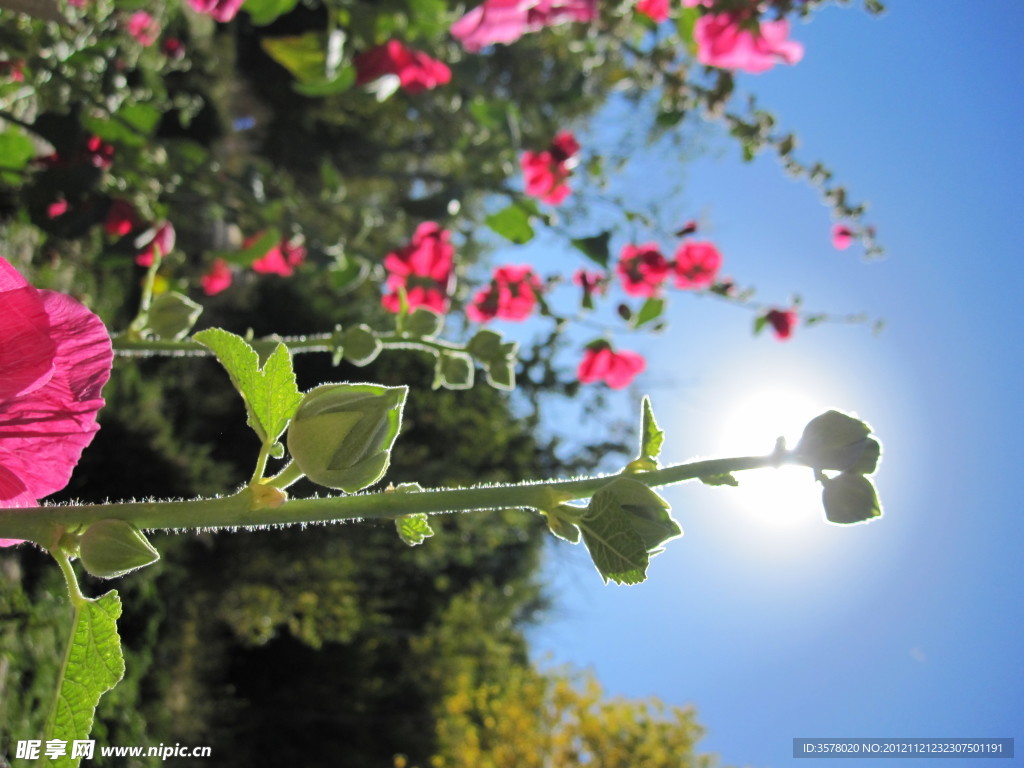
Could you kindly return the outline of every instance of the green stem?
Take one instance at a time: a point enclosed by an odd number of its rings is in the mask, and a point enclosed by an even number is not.
[[[123,355],[144,354],[176,355],[181,354],[204,356],[212,355],[211,350],[198,342],[188,339],[178,341],[162,339],[143,339],[126,333],[112,337],[113,347],[116,353]],[[311,352],[333,352],[340,342],[330,333],[288,337],[271,336],[248,341],[259,352],[262,345],[269,353],[279,343],[283,343],[292,354]],[[465,351],[464,345],[441,340],[407,336],[395,333],[377,335],[384,349],[411,349],[437,354],[446,351]]]
[[[291,500],[272,510],[255,504],[256,495],[247,487],[232,496],[187,501],[133,502],[71,506],[50,506],[0,510],[0,537],[45,542],[58,524],[72,529],[82,527],[103,519],[126,520],[143,529],[182,530],[313,523],[360,519],[392,519],[413,513],[434,514],[519,508],[552,509],[563,503],[590,497],[615,476],[603,476],[564,481],[527,482],[522,484],[426,490],[421,492],[384,492]],[[793,459],[787,454],[773,453],[769,455],[698,461],[628,476],[653,487],[669,485],[708,476],[780,465]]]
[[[267,484],[282,490],[286,489],[305,476],[305,475],[294,461],[290,461],[278,474],[266,480]]]
[[[73,610],[72,619],[55,690],[54,695],[45,724],[43,741],[52,739],[56,723],[57,711],[71,652],[74,637],[78,623],[80,611],[88,600],[81,591],[69,557],[56,548],[50,551],[60,568],[66,580],[70,600]]]

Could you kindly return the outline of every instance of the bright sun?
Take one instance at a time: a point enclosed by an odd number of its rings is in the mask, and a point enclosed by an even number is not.
[[[795,445],[805,424],[829,408],[810,396],[796,389],[761,390],[741,400],[730,411],[721,433],[720,449],[727,455],[762,455],[770,452],[779,436],[784,436],[790,449]],[[800,524],[819,523],[821,516],[821,487],[813,479],[809,468],[791,467],[738,473],[739,487],[729,489],[727,496],[754,520],[767,525],[789,527]]]

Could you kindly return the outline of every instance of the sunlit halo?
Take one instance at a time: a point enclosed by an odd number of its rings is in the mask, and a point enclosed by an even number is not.
[[[728,455],[763,455],[772,450],[778,437],[785,436],[788,448],[795,445],[806,423],[828,408],[809,395],[795,389],[760,390],[738,401],[730,410],[721,434],[721,449]],[[821,517],[821,487],[815,482],[809,468],[789,466],[785,467],[738,473],[739,487],[729,489],[728,498],[752,518],[767,525],[790,526],[819,522]]]

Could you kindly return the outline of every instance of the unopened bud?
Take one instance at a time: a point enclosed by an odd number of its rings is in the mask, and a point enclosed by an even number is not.
[[[426,337],[431,337],[439,333],[443,326],[444,320],[442,315],[426,307],[419,306],[405,319],[404,330],[413,336]]]
[[[115,578],[159,560],[159,554],[137,527],[126,521],[115,519],[100,520],[90,525],[81,537],[79,544],[79,557],[87,572],[98,578]]]
[[[867,521],[882,514],[881,508],[873,484],[866,478],[859,474],[843,472],[832,478],[823,479],[823,503],[827,519],[831,522],[841,524],[849,524]]]
[[[864,475],[871,474],[876,470],[881,451],[879,442],[870,436],[871,428],[862,421],[837,411],[831,410],[817,417],[808,423],[795,450],[798,457],[808,466],[818,470],[836,470]]]
[[[400,430],[402,411],[408,391],[407,387],[390,387],[372,384],[327,384],[315,388],[306,393],[296,412],[287,434],[288,450],[304,474],[315,483],[352,493],[372,485],[383,476],[389,463],[391,448]]]

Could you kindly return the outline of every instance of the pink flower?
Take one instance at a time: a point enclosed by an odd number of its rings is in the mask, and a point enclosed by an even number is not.
[[[773,21],[760,21],[757,33],[746,28],[744,14],[722,13],[702,15],[696,22],[694,28],[694,39],[698,47],[698,60],[705,65],[727,69],[739,69],[753,73],[759,73],[771,68],[780,60],[788,64],[794,64],[800,61],[803,55],[803,46],[799,43],[787,40],[789,29],[788,22],[784,19]]]
[[[200,281],[205,294],[211,296],[219,293],[227,289],[232,283],[233,276],[230,268],[227,262],[221,258],[216,258],[209,271],[201,277]]]
[[[153,44],[159,36],[161,29],[159,24],[148,12],[140,10],[132,14],[128,22],[128,31],[141,45],[147,47]]]
[[[95,416],[104,403],[100,393],[110,374],[113,353],[109,336],[101,320],[73,298],[55,292],[35,289],[4,259],[0,257],[0,303],[5,317],[0,327],[0,445],[0,508],[37,506],[38,500],[65,487],[80,456],[98,429]],[[16,545],[16,540],[0,539],[0,546]]]
[[[50,219],[54,219],[63,215],[67,212],[69,205],[66,199],[62,198],[50,204],[47,208],[47,217]]]
[[[660,252],[655,242],[637,246],[628,243],[622,250],[616,271],[622,281],[624,289],[628,295],[650,297],[655,296],[670,272],[670,264]]]
[[[842,224],[835,224],[832,228],[832,243],[835,248],[839,250],[844,250],[850,246],[852,242],[854,234],[853,230],[847,226]]]
[[[165,221],[155,228],[151,238],[143,242],[144,248],[136,257],[135,261],[138,266],[149,267],[153,264],[157,250],[161,259],[173,250],[176,238],[176,234],[173,225],[169,222]]]
[[[495,318],[513,321],[525,320],[532,312],[537,302],[537,298],[542,286],[539,278],[530,266],[523,266],[505,266],[495,270],[489,287],[478,292],[466,310],[467,317],[472,321],[483,323]]]
[[[592,296],[604,293],[607,285],[608,278],[604,273],[587,271],[588,270],[579,269],[573,274],[572,283],[583,288],[583,300],[584,306],[590,307]]]
[[[713,244],[706,242],[686,242],[676,250],[674,265],[676,287],[684,289],[710,286],[713,282],[722,262],[721,254]]]
[[[576,157],[580,147],[573,134],[567,131],[561,131],[555,137],[547,150],[540,152],[525,151],[520,161],[524,176],[525,191],[527,195],[537,197],[543,201],[553,205],[559,205],[572,192],[566,182],[577,161]]]
[[[657,23],[664,21],[669,17],[670,8],[669,5],[669,0],[637,0],[636,7],[636,11],[647,16]]]
[[[423,306],[442,314],[447,311],[449,303],[448,295],[454,275],[453,268],[454,249],[450,242],[450,232],[443,229],[435,222],[423,222],[417,228],[410,243],[398,250],[387,254],[383,262],[388,274],[386,285],[391,292],[382,297],[382,304],[389,311],[398,313],[401,307],[400,288],[405,290],[407,303],[410,309]]]
[[[161,45],[161,52],[169,59],[176,61],[184,60],[185,54],[185,47],[181,40],[175,37],[169,37],[164,40]]]
[[[459,40],[467,51],[477,52],[486,46],[496,43],[510,43],[520,38],[523,34],[537,31],[545,27],[573,21],[585,22],[594,20],[597,15],[596,0],[486,0],[482,4],[473,9],[451,26],[451,34]]]
[[[227,22],[233,19],[245,0],[188,0],[190,6],[196,11],[210,16],[219,22]]]
[[[85,150],[89,161],[94,167],[107,169],[112,166],[115,149],[112,145],[93,135],[86,142]],[[55,156],[57,163],[61,162],[59,156]]]
[[[603,380],[611,389],[621,389],[627,387],[637,375],[646,368],[646,361],[641,355],[630,351],[615,352],[607,342],[600,341],[588,345],[577,371],[577,378],[582,383],[589,383]]]
[[[141,224],[131,204],[121,199],[115,199],[108,210],[103,223],[104,230],[111,236],[122,237]]]
[[[306,250],[300,243],[282,239],[278,244],[274,246],[263,256],[255,260],[251,266],[255,272],[263,274],[274,274],[284,277],[291,276],[294,272],[294,268],[305,260]],[[243,247],[250,245],[260,237],[259,233],[243,242]]]
[[[450,82],[451,72],[445,64],[428,56],[424,53],[410,49],[397,40],[391,40],[386,43],[353,57],[357,72],[357,85],[363,85],[386,75],[397,75],[402,88],[411,93],[416,93]]]
[[[766,313],[764,317],[768,324],[772,326],[774,334],[778,340],[786,340],[791,337],[798,322],[798,316],[795,310],[786,310],[772,309]]]
[[[4,60],[0,62],[0,79],[5,79],[10,82],[24,82],[24,68],[25,62],[22,60]]]

